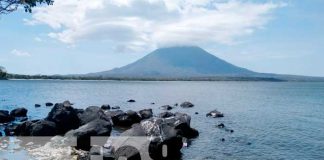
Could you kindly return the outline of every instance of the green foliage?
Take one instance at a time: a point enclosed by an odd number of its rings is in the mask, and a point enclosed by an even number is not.
[[[5,69],[4,68],[0,66],[0,79],[6,79],[7,78],[7,74]]]
[[[25,9],[25,12],[29,12],[30,14],[32,12],[32,8],[37,6],[37,4],[42,4],[53,5],[54,1],[55,0],[25,0],[23,4]]]
[[[10,13],[16,10],[19,6],[23,6],[25,11],[30,13],[32,12],[32,8],[42,4],[51,5],[54,3],[54,0],[0,0],[0,14],[5,14]]]

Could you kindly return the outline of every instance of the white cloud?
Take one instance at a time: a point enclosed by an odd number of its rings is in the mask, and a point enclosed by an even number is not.
[[[55,0],[54,5],[46,8],[35,8],[32,19],[24,21],[29,25],[48,24],[53,30],[49,36],[67,44],[75,44],[80,41],[93,40],[110,42],[115,45],[118,50],[139,50],[145,48],[175,45],[200,45],[217,43],[224,44],[234,44],[240,37],[252,34],[256,30],[261,29],[268,23],[271,18],[271,12],[275,9],[283,6],[283,3],[274,3],[270,2],[262,3],[258,3],[247,1],[231,0],[227,1],[209,0],[107,0]]]
[[[11,54],[12,54],[16,56],[23,57],[27,57],[31,56],[31,54],[27,52],[15,49],[14,48],[11,52]]]

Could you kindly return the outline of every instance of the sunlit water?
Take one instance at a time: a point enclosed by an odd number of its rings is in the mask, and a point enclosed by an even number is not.
[[[0,109],[9,110],[22,106],[28,108],[28,114],[30,119],[44,118],[51,108],[45,107],[45,102],[60,102],[67,100],[75,103],[74,107],[83,108],[92,105],[110,104],[111,106],[120,105],[122,110],[152,108],[155,114],[162,112],[159,107],[166,104],[171,105],[185,101],[191,101],[196,106],[189,109],[176,108],[174,111],[186,112],[192,116],[192,126],[200,131],[200,136],[192,141],[190,146],[182,149],[183,159],[324,159],[324,83],[265,82],[131,82],[109,81],[36,81],[0,81]],[[224,118],[216,119],[208,118],[204,115],[213,109],[217,109],[225,114]],[[235,133],[230,133],[215,126],[220,123],[224,123],[228,128],[233,129]],[[135,99],[137,103],[127,103],[127,99]],[[34,108],[35,103],[43,104],[41,108]],[[225,138],[224,143],[219,139]],[[150,104],[155,101],[155,105]],[[198,115],[194,114],[199,111]]]

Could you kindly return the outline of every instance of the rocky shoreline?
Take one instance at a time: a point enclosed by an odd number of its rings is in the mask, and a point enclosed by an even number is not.
[[[187,145],[188,140],[195,138],[199,136],[199,131],[191,127],[191,116],[185,113],[173,113],[169,111],[174,107],[179,105],[163,107],[160,109],[168,110],[155,115],[150,108],[137,111],[130,110],[124,111],[120,110],[119,107],[111,107],[106,104],[100,107],[96,106],[90,106],[85,109],[80,109],[73,107],[73,104],[68,101],[64,101],[66,102],[53,104],[49,102],[45,105],[50,106],[55,105],[44,119],[32,120],[27,120],[27,109],[23,108],[18,108],[11,111],[12,112],[0,110],[0,123],[7,123],[4,131],[6,136],[13,136],[18,137],[23,136],[32,137],[47,136],[52,137],[47,145],[51,144],[60,137],[59,139],[67,141],[72,139],[76,139],[76,145],[68,148],[73,151],[75,159],[89,159],[94,156],[98,156],[104,159],[117,159],[121,157],[129,159],[178,159],[181,155],[181,148]],[[206,116],[210,116],[215,118],[220,117],[224,117],[222,113],[216,110],[206,114]],[[111,136],[111,131],[116,128],[123,128],[123,132],[117,137]],[[195,106],[191,103],[187,102],[183,102],[179,106],[183,108],[190,108]],[[91,141],[93,137],[98,137],[100,145],[93,145]],[[22,122],[16,124],[10,123],[17,118]],[[129,100],[128,102],[132,103],[136,100]],[[225,125],[218,125],[219,129]],[[37,103],[35,107],[41,107]],[[45,151],[43,148],[39,152]]]

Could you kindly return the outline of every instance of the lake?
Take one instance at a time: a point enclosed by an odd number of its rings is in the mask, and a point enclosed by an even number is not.
[[[189,101],[196,105],[192,108],[184,109],[179,107],[173,110],[190,114],[192,118],[192,126],[200,131],[200,136],[192,141],[190,146],[182,149],[182,159],[306,159],[324,159],[324,83],[292,82],[181,82],[177,81],[167,82],[154,81],[150,82],[130,81],[71,81],[49,80],[13,80],[9,81],[0,81],[0,110],[11,110],[17,107],[24,107],[28,109],[28,114],[30,119],[44,118],[51,108],[45,106],[45,102],[61,102],[65,100],[70,100],[76,108],[85,108],[91,105],[109,104],[113,106],[118,105],[122,110],[152,108],[155,114],[162,112],[159,107],[167,104],[172,105],[186,101]],[[216,119],[206,117],[206,113],[215,109],[223,112],[225,117]],[[235,133],[230,133],[216,127],[220,123],[224,123],[226,127],[233,129]],[[127,103],[127,99],[135,99],[137,103]],[[34,107],[35,103],[43,105],[39,108]],[[219,139],[225,138],[224,142]],[[199,112],[198,116],[194,112]]]

